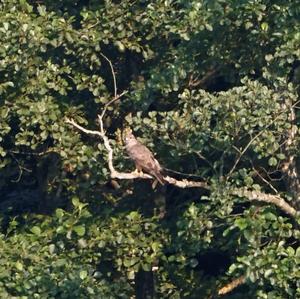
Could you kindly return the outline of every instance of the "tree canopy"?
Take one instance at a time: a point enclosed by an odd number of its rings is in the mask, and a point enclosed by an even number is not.
[[[146,1],[86,0],[68,1],[2,0],[0,6],[0,298],[7,298],[228,298],[300,298],[300,180],[299,176],[300,140],[299,130],[300,54],[300,1],[258,0],[243,1],[227,0],[162,0]],[[128,127],[153,152],[165,170],[166,185],[153,188],[151,175],[134,173],[134,165],[124,151],[123,132]]]

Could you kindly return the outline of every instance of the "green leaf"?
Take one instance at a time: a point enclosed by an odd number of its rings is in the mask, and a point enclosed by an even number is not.
[[[213,28],[210,24],[206,23],[205,26],[205,28],[209,31],[213,31]]]
[[[271,276],[272,272],[273,274],[273,269],[267,269],[264,273],[264,277],[267,278],[270,276]]]
[[[192,259],[189,260],[189,265],[193,268],[195,268],[199,263],[197,259],[192,258]]]
[[[283,160],[287,157],[283,154],[281,153],[276,155],[278,159]]]
[[[82,225],[76,225],[78,226],[74,226],[73,229],[76,233],[78,236],[84,236],[86,231],[85,227]]]
[[[131,267],[136,264],[139,260],[137,257],[133,257],[131,258],[125,258],[123,262],[123,265],[126,267]]]
[[[235,220],[235,225],[241,230],[243,230],[248,227],[248,221],[246,219],[242,218],[239,218]]]
[[[243,234],[247,241],[248,240],[249,242],[253,242],[255,241],[255,237],[253,231],[249,229],[244,229],[243,232]]]
[[[268,164],[271,166],[276,166],[277,164],[277,159],[275,157],[271,157],[268,161]]]
[[[57,218],[61,219],[64,215],[64,210],[63,210],[59,208],[60,209],[56,209],[55,213]]]
[[[151,270],[151,264],[146,263],[142,263],[141,265],[143,270],[148,272],[149,271]]]
[[[133,280],[135,277],[135,272],[133,271],[129,271],[128,273],[127,271],[127,276],[129,280]]]
[[[33,226],[30,230],[32,233],[38,236],[41,234],[41,229],[37,226]]]
[[[74,207],[78,207],[80,204],[79,198],[77,197],[73,197],[72,199],[72,203]]]
[[[261,27],[263,31],[267,31],[269,27],[268,23],[264,22],[261,24]]]
[[[155,252],[157,252],[159,250],[160,246],[161,245],[157,242],[153,242],[151,245],[152,250]]]
[[[19,261],[18,260],[15,264],[16,269],[20,271],[24,270],[23,269],[23,264]]]
[[[55,247],[56,249],[55,244],[50,244],[49,247],[49,253],[52,254],[55,252]]]
[[[10,110],[9,107],[4,107],[6,106],[0,108],[0,115],[2,119],[5,119],[8,115]]]
[[[58,226],[56,230],[57,233],[60,234],[65,232],[65,230],[64,226]]]
[[[289,246],[287,248],[287,252],[289,256],[294,256],[295,254],[295,249],[293,247]]]
[[[46,7],[43,5],[38,5],[37,9],[39,14],[42,16],[45,16],[46,14]]]
[[[264,216],[267,220],[276,221],[277,220],[277,216],[274,214],[270,212],[268,212],[264,214]]]
[[[7,31],[9,27],[9,23],[8,22],[4,22],[2,23],[5,30]]]
[[[79,275],[81,280],[83,280],[87,277],[88,273],[86,270],[81,270],[83,271],[80,271]]]

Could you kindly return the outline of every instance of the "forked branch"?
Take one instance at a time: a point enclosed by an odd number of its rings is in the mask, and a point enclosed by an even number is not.
[[[110,173],[111,178],[114,178],[122,180],[138,179],[154,179],[151,175],[144,173],[131,172],[127,173],[118,171],[114,168],[113,161],[113,150],[103,128],[103,122],[101,117],[99,114],[100,131],[90,130],[86,129],[78,124],[72,119],[67,119],[66,123],[70,124],[81,131],[85,133],[90,135],[99,136],[103,140],[106,150],[108,154],[108,165]],[[282,198],[281,196],[277,195],[268,194],[263,192],[253,190],[249,190],[245,188],[236,188],[231,191],[231,195],[235,195],[240,197],[244,197],[251,201],[259,201],[269,203],[275,205],[287,214],[295,218],[297,211]],[[209,190],[211,189],[209,185],[205,182],[194,181],[183,179],[185,180],[178,180],[174,178],[169,176],[165,176],[164,179],[167,182],[180,188],[201,188]]]
[[[113,161],[113,150],[103,128],[103,120],[100,114],[98,117],[100,124],[100,131],[93,130],[89,130],[76,123],[73,119],[66,119],[66,123],[70,124],[79,130],[89,135],[99,136],[103,141],[106,150],[108,155],[108,165],[110,173],[111,178],[114,178],[122,180],[139,179],[137,178],[144,179],[154,179],[151,175],[145,173],[131,172],[127,173],[118,171],[114,168]],[[167,182],[181,188],[191,188],[195,187],[200,188],[204,188],[208,189],[208,185],[204,182],[200,182],[184,180],[177,180],[174,178],[167,176],[163,178]]]
[[[66,119],[66,122],[86,134],[100,137],[102,140],[108,156],[108,166],[111,178],[123,180],[140,179],[155,179],[150,175],[145,173],[131,172],[120,172],[115,169],[113,163],[113,149],[104,129],[103,119],[108,108],[111,104],[122,97],[127,92],[125,91],[118,95],[117,92],[117,87],[116,78],[113,66],[110,60],[105,55],[101,54],[104,59],[107,60],[110,66],[113,78],[114,86],[114,97],[104,105],[102,112],[98,116],[100,130],[89,130],[76,123],[73,119]],[[276,206],[290,216],[295,217],[297,213],[296,209],[289,205],[283,198],[278,195],[274,195],[242,188],[236,188],[231,191],[231,194],[240,197],[244,197],[251,201],[260,201],[272,204]],[[182,188],[202,188],[208,190],[212,189],[206,182],[187,180],[188,179],[178,180],[169,176],[165,176],[164,180],[170,184]],[[231,174],[234,170],[242,156],[253,141],[255,139],[259,136],[259,132],[251,141],[241,153],[229,174]]]

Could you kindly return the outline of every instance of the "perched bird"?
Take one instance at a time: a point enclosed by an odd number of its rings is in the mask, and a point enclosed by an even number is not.
[[[155,158],[152,152],[144,145],[137,140],[130,129],[126,129],[125,132],[125,147],[128,154],[130,158],[134,161],[137,171],[143,171],[147,173],[156,178],[157,181],[162,185],[164,185],[164,179],[162,173],[163,169],[159,163]]]

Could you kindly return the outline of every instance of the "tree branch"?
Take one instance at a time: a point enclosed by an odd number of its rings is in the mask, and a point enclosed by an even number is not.
[[[77,123],[72,119],[67,118],[65,122],[73,126],[83,132],[90,135],[99,136],[103,142],[108,155],[108,166],[111,178],[123,180],[138,179],[136,178],[145,179],[155,179],[151,175],[144,173],[140,173],[135,171],[130,173],[120,172],[115,169],[113,163],[113,150],[104,129],[103,120],[108,107],[115,101],[122,97],[127,91],[122,92],[119,96],[117,93],[117,86],[115,72],[111,61],[103,54],[100,55],[107,60],[110,66],[114,83],[114,97],[104,105],[102,112],[98,116],[100,127],[100,131],[86,129]],[[254,191],[243,188],[238,189],[236,188],[229,192],[233,195],[244,197],[251,201],[260,201],[273,204],[289,215],[295,217],[297,211],[291,206],[281,197],[278,195],[267,194],[259,191]],[[165,176],[164,180],[170,184],[182,188],[201,188],[209,190],[212,188],[205,182],[196,181],[186,180],[188,179],[178,180],[169,176]],[[254,140],[262,134],[263,130],[250,140],[250,141],[241,153],[230,171],[228,176],[230,176],[236,167],[241,158],[250,146]]]
[[[235,279],[220,289],[218,291],[218,295],[220,295],[222,296],[227,294],[232,291],[240,285],[244,283],[246,279],[245,276],[242,276],[236,279]]]
[[[260,174],[260,173],[254,166],[251,160],[252,168],[259,178],[265,183],[277,194],[278,194],[278,192],[274,186]]]
[[[191,87],[198,87],[203,88],[203,87],[208,80],[213,78],[218,73],[219,69],[220,68],[215,68],[208,70],[206,74],[200,79],[197,77],[198,78],[194,78],[193,74],[191,74],[189,79],[188,86]]]
[[[286,186],[288,190],[292,195],[293,199],[293,205],[299,209],[300,209],[300,185],[299,174],[297,166],[296,156],[294,152],[297,145],[296,139],[297,137],[298,128],[296,124],[296,115],[294,107],[297,103],[292,106],[292,100],[286,99],[283,105],[282,104],[283,109],[288,109],[289,113],[288,119],[291,127],[287,131],[287,138],[284,145],[284,153],[286,157],[285,161],[282,165],[281,169],[284,175],[284,179]]]
[[[278,207],[287,214],[295,218],[297,211],[290,205],[281,197],[277,195],[268,194],[263,192],[251,190],[249,190],[246,188],[236,188],[231,191],[231,195],[236,195],[240,197],[244,197],[251,201],[259,201],[273,204]]]
[[[102,53],[99,54],[109,63],[111,70],[113,78],[114,88],[114,98],[118,97],[117,96],[117,83],[115,73],[113,66],[113,65],[110,59],[106,58],[108,57],[106,56]]]
[[[151,175],[144,173],[140,173],[135,171],[130,173],[120,172],[115,169],[113,165],[113,150],[111,146],[108,138],[105,134],[103,127],[103,123],[101,115],[98,116],[100,124],[100,131],[90,130],[86,129],[80,125],[76,123],[73,119],[66,119],[66,123],[70,124],[79,130],[89,135],[99,136],[103,141],[108,154],[108,165],[110,173],[111,178],[116,178],[122,180],[127,180],[140,178],[141,179],[154,179]],[[193,187],[208,188],[208,185],[204,182],[198,182],[185,180],[177,180],[171,177],[167,176],[163,179],[171,184],[181,188],[191,188]]]
[[[234,146],[234,147],[239,153],[239,155],[236,160],[233,166],[229,172],[226,176],[228,178],[230,177],[236,168],[241,159],[246,152],[255,140],[262,135],[265,131],[267,129],[274,124],[277,119],[281,116],[282,116],[282,113],[285,113],[290,110],[290,111],[294,111],[294,107],[298,102],[297,103],[288,108],[284,106],[283,107],[282,111],[264,128],[260,131],[252,138],[250,140],[243,150],[240,150]],[[293,139],[294,135],[288,138],[290,138]],[[295,129],[293,132],[293,134],[295,133]],[[299,187],[299,192],[300,190],[300,185]]]
[[[151,175],[143,173],[131,172],[130,173],[120,172],[115,169],[113,165],[113,150],[111,146],[108,138],[105,134],[103,127],[103,123],[100,114],[98,117],[99,119],[101,131],[88,130],[84,128],[71,119],[67,119],[66,123],[70,124],[78,129],[83,132],[90,135],[99,136],[103,141],[108,154],[108,165],[110,173],[111,178],[114,178],[122,180],[138,179],[154,179]],[[237,196],[246,198],[251,201],[259,201],[269,203],[275,205],[287,214],[295,218],[297,212],[294,208],[287,203],[281,196],[277,195],[268,194],[263,192],[253,190],[249,190],[246,188],[234,188],[230,193]],[[165,176],[164,180],[170,184],[176,186],[180,188],[202,188],[208,190],[212,188],[205,182],[194,181],[183,179],[185,180],[178,180],[169,176]]]

